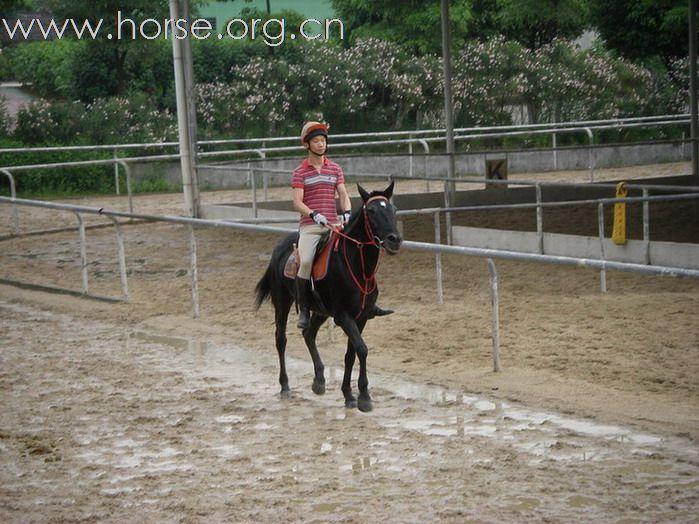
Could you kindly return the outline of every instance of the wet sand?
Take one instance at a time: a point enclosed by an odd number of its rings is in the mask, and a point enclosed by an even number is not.
[[[616,522],[624,520],[691,522],[699,506],[699,447],[689,440],[646,433],[545,411],[515,403],[375,373],[373,377],[377,409],[370,415],[343,408],[339,385],[343,371],[335,366],[327,370],[329,393],[321,398],[310,393],[312,371],[306,360],[290,359],[290,371],[298,383],[290,400],[279,399],[271,386],[277,372],[275,355],[238,347],[82,319],[0,300],[3,325],[2,405],[0,515],[5,522],[270,522],[282,518],[290,522],[494,522],[530,520]]]
[[[599,293],[599,274],[591,270],[499,261],[503,372],[492,373],[488,272],[484,259],[444,256],[445,305],[437,306],[433,256],[408,251],[383,259],[379,280],[382,305],[396,309],[395,315],[372,321],[365,331],[369,347],[369,378],[376,410],[368,415],[343,408],[339,384],[345,341],[338,329],[322,328],[318,343],[327,366],[328,393],[320,398],[310,392],[312,366],[299,333],[289,330],[290,379],[294,397],[289,403],[279,400],[272,308],[253,309],[253,290],[279,237],[219,230],[197,230],[201,319],[191,319],[188,231],[164,224],[124,224],[131,302],[118,305],[0,285],[2,486],[0,493],[0,516],[7,522],[82,521],[265,522],[269,520],[367,522],[573,520],[639,520],[691,522],[699,507],[698,445],[699,431],[699,281],[607,272],[608,294]],[[77,231],[2,240],[2,277],[80,289],[80,263]],[[119,278],[113,229],[88,230],[90,289],[95,294],[119,295]],[[75,226],[73,214],[21,209],[21,223],[31,228]],[[136,212],[180,213],[180,195],[149,195],[136,197]],[[123,196],[70,200],[99,207],[125,209]],[[240,201],[248,192],[204,193],[208,201]],[[0,235],[10,232],[9,211],[0,207]]]

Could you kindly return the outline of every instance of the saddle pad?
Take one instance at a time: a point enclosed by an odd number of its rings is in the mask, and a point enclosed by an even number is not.
[[[320,251],[316,253],[313,265],[312,276],[314,281],[318,281],[324,279],[327,275],[329,266],[330,254],[333,249],[337,249],[340,237],[331,232],[330,237],[321,241]],[[296,279],[299,266],[299,255],[298,250],[296,246],[287,259],[284,269],[284,276],[291,279]]]
[[[313,265],[312,274],[314,281],[320,281],[326,277],[328,271],[331,252],[336,249],[339,242],[340,237],[333,232],[331,232],[330,237],[320,252],[316,254]]]

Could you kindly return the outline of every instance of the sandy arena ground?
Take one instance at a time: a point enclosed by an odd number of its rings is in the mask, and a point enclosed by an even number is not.
[[[369,348],[369,378],[376,409],[370,415],[344,409],[339,386],[345,341],[338,328],[324,328],[318,338],[329,384],[324,398],[310,393],[312,367],[300,334],[288,330],[293,400],[279,400],[271,305],[253,310],[253,290],[279,237],[217,229],[197,230],[201,319],[191,319],[188,230],[171,224],[124,224],[131,301],[115,304],[0,285],[0,519],[5,522],[264,522],[283,518],[292,522],[314,522],[697,521],[699,495],[699,281],[607,272],[608,294],[599,292],[599,273],[585,269],[499,261],[502,372],[492,372],[488,272],[485,259],[444,256],[445,304],[437,306],[433,255],[407,251],[383,259],[380,274],[381,304],[396,310],[395,315],[370,322],[365,332]],[[79,240],[76,230],[4,239],[0,242],[1,278],[80,289]],[[120,295],[114,230],[110,227],[87,230],[90,292],[100,295]],[[72,213],[22,208],[19,215],[23,231],[76,226]],[[181,195],[146,195],[135,199],[136,213],[180,213]],[[688,171],[686,163],[595,173],[610,179]],[[73,199],[70,203],[125,210],[124,197]],[[249,198],[248,191],[205,192],[205,202],[236,202]],[[9,208],[0,206],[0,237],[12,232]],[[432,226],[406,223],[406,238],[417,239]],[[272,189],[270,199],[289,196],[285,189]],[[425,189],[399,183],[397,192]],[[106,223],[97,216],[87,224]]]

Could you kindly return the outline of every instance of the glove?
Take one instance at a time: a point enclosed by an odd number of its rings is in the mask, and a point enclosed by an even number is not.
[[[340,221],[342,225],[348,224],[351,214],[350,210],[345,212],[343,212],[340,216]]]
[[[326,217],[322,214],[316,211],[312,211],[310,215],[310,216],[316,224],[323,226],[328,225],[328,221]]]

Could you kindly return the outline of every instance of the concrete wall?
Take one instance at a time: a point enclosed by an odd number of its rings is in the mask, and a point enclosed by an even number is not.
[[[587,170],[590,162],[590,150],[586,148],[557,150],[555,155],[550,151],[528,151],[489,153],[466,153],[458,155],[456,164],[457,174],[464,176],[484,176],[486,159],[506,158],[508,162],[508,173],[513,174],[559,170]],[[411,157],[407,155],[375,156],[368,151],[365,156],[343,156],[339,151],[333,151],[331,144],[330,157],[339,163],[348,175],[365,174],[406,175],[440,177],[446,176],[447,168],[446,157],[439,155],[419,155]],[[612,147],[600,147],[592,149],[592,163],[595,168],[619,167],[690,160],[690,151],[685,146],[670,144],[636,145]],[[239,170],[249,165],[246,161],[234,164],[236,169],[223,171],[200,168],[199,176],[201,189],[216,189],[250,187],[249,172]],[[285,185],[289,183],[291,172],[304,157],[300,150],[298,157],[293,159],[252,161],[251,165],[260,169],[282,170],[283,173],[258,174],[258,186],[263,185],[263,175],[269,185]],[[150,177],[165,177],[173,188],[181,186],[180,162],[135,164],[132,171],[135,182]],[[415,147],[414,151],[418,153],[421,148]]]
[[[642,264],[699,269],[699,245],[682,243],[630,240],[624,245],[616,245],[606,237],[601,244],[599,237],[543,233],[543,250],[544,254],[582,258],[601,259]],[[526,232],[455,226],[452,230],[454,244],[471,247],[497,249],[533,253],[539,253],[539,238],[537,232]]]

